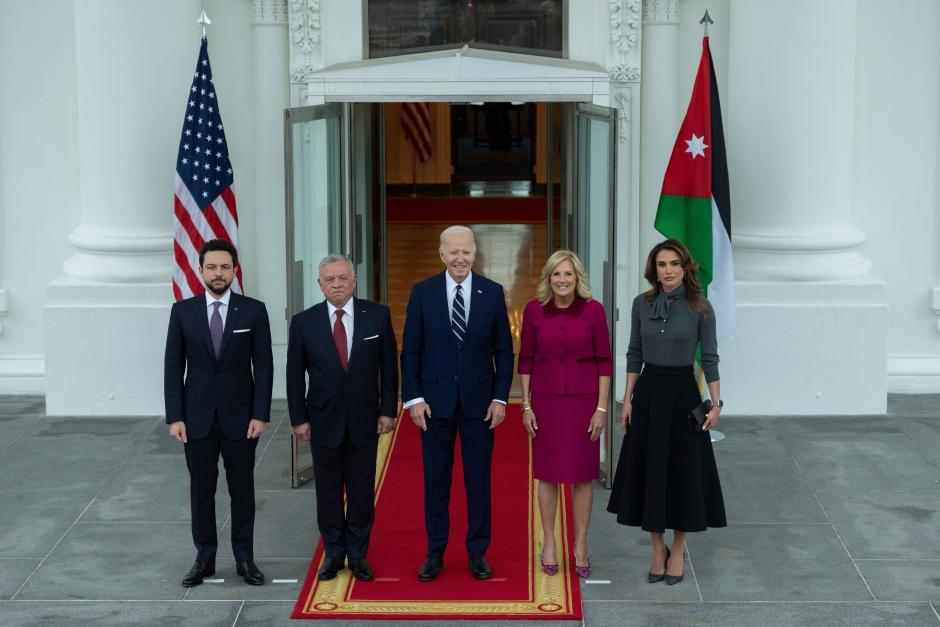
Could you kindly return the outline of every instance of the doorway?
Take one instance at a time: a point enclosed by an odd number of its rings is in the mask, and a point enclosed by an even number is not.
[[[289,109],[285,113],[285,145],[287,197],[287,232],[288,316],[321,300],[316,285],[317,262],[328,253],[339,252],[351,255],[359,278],[357,296],[388,304],[400,346],[408,297],[413,283],[443,270],[438,253],[439,233],[450,224],[465,224],[475,232],[478,251],[473,270],[504,285],[516,356],[524,307],[533,297],[544,260],[558,248],[575,249],[587,267],[595,297],[605,305],[612,340],[614,336],[613,266],[615,258],[614,180],[616,117],[608,108],[573,102],[435,102],[337,103]],[[295,487],[313,476],[308,450],[293,443]],[[604,482],[611,478],[609,442],[602,443],[601,464]],[[513,393],[519,394],[518,381],[514,380]]]

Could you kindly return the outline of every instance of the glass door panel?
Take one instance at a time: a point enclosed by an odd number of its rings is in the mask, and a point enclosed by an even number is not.
[[[344,106],[339,103],[289,109],[285,113],[285,157],[287,220],[286,238],[288,289],[288,318],[322,300],[317,281],[319,261],[329,253],[344,250],[344,193],[343,142]],[[295,439],[292,434],[292,487],[298,487],[313,477],[312,457],[307,443]]]
[[[615,308],[613,270],[615,259],[615,205],[616,113],[614,109],[584,104],[576,104],[575,111],[576,154],[574,161],[576,173],[576,206],[573,238],[576,250],[584,263],[591,281],[593,296],[605,306],[612,345],[616,347],[614,317]],[[612,383],[607,405],[609,409],[607,429],[602,436],[601,457],[601,470],[604,483],[609,487],[612,478],[610,430],[615,423],[613,391],[615,387]]]

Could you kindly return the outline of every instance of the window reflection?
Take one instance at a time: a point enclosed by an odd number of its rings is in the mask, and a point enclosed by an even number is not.
[[[431,50],[457,47],[468,43],[475,47],[554,57],[563,57],[563,17],[565,0],[367,0],[369,27],[369,58],[376,58]]]

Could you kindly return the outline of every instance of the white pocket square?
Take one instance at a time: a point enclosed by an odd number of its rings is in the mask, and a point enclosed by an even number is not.
[[[245,333],[250,331],[251,329],[249,328],[245,328],[247,329],[237,329],[233,330],[233,333]]]
[[[363,341],[365,341],[379,338],[380,336],[377,334],[363,339]]]

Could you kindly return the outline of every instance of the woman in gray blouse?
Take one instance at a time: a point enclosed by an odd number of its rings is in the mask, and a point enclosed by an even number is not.
[[[625,433],[608,508],[621,524],[640,527],[652,535],[652,563],[647,577],[650,583],[665,580],[669,586],[683,580],[685,533],[726,526],[724,504],[708,429],[718,424],[721,408],[715,316],[696,277],[698,265],[682,242],[669,239],[654,247],[648,257],[645,276],[652,288],[634,299],[630,342],[627,355],[627,384],[620,420]],[[714,406],[700,432],[691,430],[686,416],[702,400],[692,371],[697,351]],[[674,529],[673,545],[667,548],[664,538],[665,529]]]

